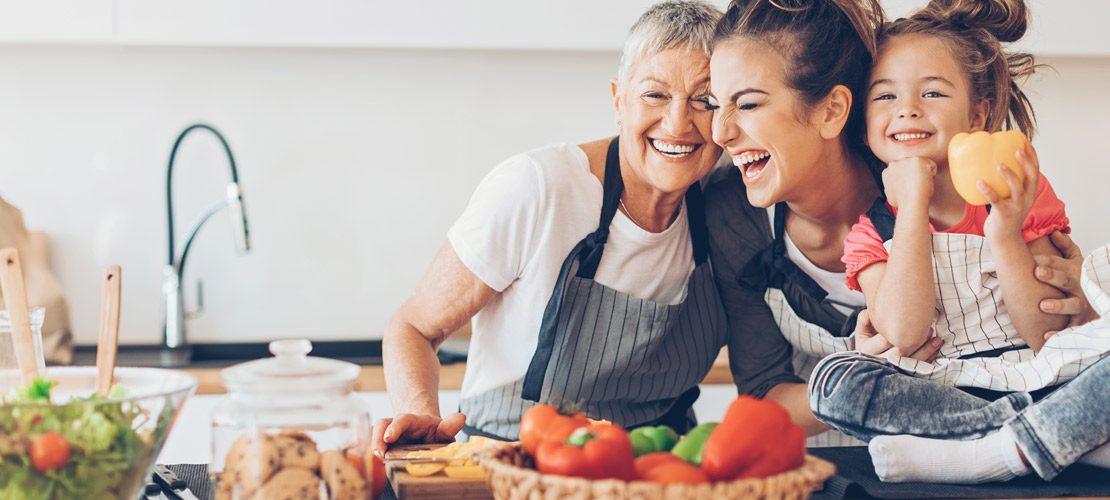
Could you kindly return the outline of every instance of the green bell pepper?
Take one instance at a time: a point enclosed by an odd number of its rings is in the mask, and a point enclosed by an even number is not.
[[[645,454],[655,452],[665,452],[670,451],[678,441],[678,436],[673,429],[664,425],[653,427],[642,427],[632,430],[629,434],[630,441],[632,442],[634,455],[638,457]]]
[[[675,445],[671,451],[673,454],[694,465],[700,466],[702,459],[702,455],[705,444],[713,430],[717,427],[718,423],[712,422],[699,425],[691,430],[684,436]]]

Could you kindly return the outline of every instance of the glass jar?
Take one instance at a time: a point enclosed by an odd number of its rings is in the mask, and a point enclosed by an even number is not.
[[[218,484],[218,498],[265,498],[294,491],[331,491],[330,497],[359,498],[358,494],[337,495],[338,481],[343,480],[343,488],[354,488],[349,493],[361,493],[361,484],[351,474],[366,477],[363,461],[369,438],[369,414],[364,404],[351,393],[360,370],[357,365],[337,360],[307,356],[313,346],[307,339],[272,341],[269,348],[274,357],[246,362],[222,370],[221,377],[229,395],[212,412],[212,462],[209,469],[213,482]],[[321,471],[332,471],[332,478]],[[335,488],[327,482],[336,481]]]
[[[9,313],[7,310],[0,310],[0,371],[9,370],[19,370],[18,359],[15,350],[15,346]],[[28,311],[29,321],[31,329],[34,355],[39,373],[45,373],[45,367],[42,340],[42,327],[45,316],[45,309],[41,307],[35,307]],[[9,388],[0,386],[0,392],[6,393]]]

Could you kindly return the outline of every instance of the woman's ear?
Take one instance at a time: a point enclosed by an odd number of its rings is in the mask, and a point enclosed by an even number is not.
[[[988,99],[984,99],[972,106],[971,127],[971,131],[982,131],[986,129],[986,124],[989,113],[990,103]]]
[[[617,79],[612,79],[610,82],[611,89],[611,93],[613,100],[614,111],[619,114],[620,110],[619,95],[619,85]]]
[[[829,140],[838,138],[844,129],[851,112],[853,99],[851,91],[845,85],[836,85],[820,103],[814,111],[813,117],[822,137]]]

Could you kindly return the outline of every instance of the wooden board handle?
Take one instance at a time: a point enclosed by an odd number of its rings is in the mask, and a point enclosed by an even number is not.
[[[120,265],[111,265],[106,272],[102,286],[100,319],[97,348],[97,386],[96,391],[99,396],[107,397],[113,382],[114,370],[118,343],[119,323],[120,319],[121,269]]]
[[[11,325],[13,345],[24,384],[28,384],[39,376],[39,362],[35,352],[26,294],[18,251],[14,248],[0,249],[0,285],[8,312]]]

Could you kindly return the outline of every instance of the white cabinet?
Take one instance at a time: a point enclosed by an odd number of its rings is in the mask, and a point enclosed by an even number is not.
[[[539,1],[531,0],[435,0],[413,1],[379,0],[334,0],[315,2],[296,0],[118,0],[118,39],[121,43],[140,44],[323,47],[602,50],[619,50],[626,29],[653,0],[590,1],[586,0]]]
[[[113,26],[114,21],[113,8],[113,0],[2,0],[0,4],[0,42],[9,43],[104,43],[112,41],[114,37]]]
[[[531,50],[618,50],[627,28],[654,0],[329,0],[311,1],[297,0],[0,0],[0,43],[87,43],[120,45],[310,47]],[[1110,56],[1110,38],[1101,21],[1110,18],[1110,2],[1103,0],[1030,0],[1033,15],[1030,32],[1018,47],[1039,55],[1064,56]],[[903,16],[925,4],[927,0],[882,0],[891,17]],[[709,0],[722,8],[728,0]]]

